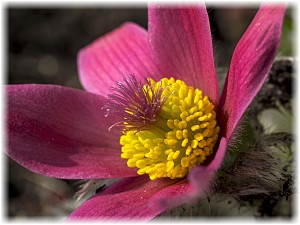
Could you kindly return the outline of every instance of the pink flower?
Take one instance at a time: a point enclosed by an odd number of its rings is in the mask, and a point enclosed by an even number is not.
[[[229,141],[244,112],[262,85],[271,67],[280,40],[282,23],[285,7],[265,5],[261,6],[251,24],[239,42],[233,54],[224,90],[219,101],[217,78],[214,65],[212,43],[208,17],[205,6],[201,5],[191,7],[149,7],[149,28],[148,32],[134,23],[126,23],[80,51],[78,61],[81,82],[87,92],[54,85],[7,85],[8,106],[7,110],[8,132],[8,155],[14,160],[31,171],[47,176],[68,179],[124,178],[87,201],[71,214],[70,219],[85,218],[104,218],[149,220],[165,210],[183,203],[196,196],[204,195],[221,164]],[[195,166],[189,173],[187,178],[178,179],[160,178],[151,181],[147,175],[137,175],[137,169],[127,167],[126,161],[120,157],[120,133],[117,129],[107,130],[116,121],[114,117],[105,117],[102,108],[107,101],[106,96],[111,93],[111,86],[115,86],[116,81],[121,81],[126,74],[134,74],[139,81],[150,76],[157,82],[164,77],[172,77],[183,80],[187,84],[199,89],[206,95],[215,106],[218,124],[221,128],[213,156],[207,165]]]

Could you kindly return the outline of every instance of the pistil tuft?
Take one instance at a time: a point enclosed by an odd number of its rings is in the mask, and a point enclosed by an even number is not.
[[[158,86],[154,92],[153,86],[150,82],[150,78],[146,80],[147,85],[143,86],[140,82],[136,80],[135,76],[129,74],[128,77],[123,79],[123,83],[121,82],[117,82],[117,87],[113,87],[112,89],[114,93],[109,95],[108,96],[109,102],[102,109],[106,110],[105,116],[114,115],[118,116],[121,120],[113,125],[109,128],[116,127],[121,127],[124,132],[131,130],[140,130],[145,129],[145,126],[150,123],[155,123],[157,114],[161,108],[166,98],[162,94],[163,89]]]

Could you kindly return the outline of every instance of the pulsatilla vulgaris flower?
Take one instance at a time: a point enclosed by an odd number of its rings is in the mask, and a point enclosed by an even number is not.
[[[270,69],[279,43],[285,7],[268,5],[261,6],[251,24],[239,42],[233,54],[227,79],[219,101],[217,77],[214,66],[212,43],[207,12],[204,5],[193,6],[149,7],[149,32],[132,23],[126,23],[80,51],[79,56],[79,71],[82,85],[89,92],[51,85],[12,85],[7,87],[8,101],[8,155],[17,162],[32,171],[48,176],[70,179],[122,178],[81,205],[70,217],[71,219],[86,218],[115,218],[150,219],[167,209],[183,203],[197,196],[205,195],[209,185],[222,162],[229,141],[244,112],[260,88]]]

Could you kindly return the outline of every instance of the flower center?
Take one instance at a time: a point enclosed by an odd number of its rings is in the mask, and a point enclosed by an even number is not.
[[[216,117],[214,106],[209,100],[207,96],[202,96],[202,91],[186,85],[184,81],[164,78],[158,82],[151,79],[143,86],[138,83],[132,75],[131,78],[136,85],[134,90],[129,81],[127,86],[123,86],[122,90],[118,89],[118,97],[123,96],[124,105],[116,104],[121,98],[115,99],[112,94],[109,99],[114,100],[114,104],[105,107],[107,114],[117,111],[116,108],[123,110],[123,121],[114,125],[123,127],[120,142],[122,146],[122,152],[121,157],[127,160],[128,167],[136,167],[138,175],[148,174],[151,180],[158,178],[167,177],[172,179],[185,177],[188,172],[196,165],[202,164],[213,151],[214,146],[217,141],[220,128],[217,126]],[[125,97],[124,93],[131,95],[131,99]]]

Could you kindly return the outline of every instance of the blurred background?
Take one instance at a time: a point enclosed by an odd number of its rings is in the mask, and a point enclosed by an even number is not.
[[[38,6],[22,5],[15,4],[7,5],[5,10],[7,46],[6,73],[6,83],[11,84],[36,83],[43,84],[55,84],[82,89],[78,77],[76,58],[79,50],[89,44],[97,38],[114,29],[126,21],[132,21],[147,29],[147,5],[114,7],[97,5],[93,7],[71,6],[42,8]],[[67,216],[75,207],[73,195],[79,189],[75,181],[71,181],[48,178],[31,173],[7,158],[6,171],[7,175],[6,200],[7,211],[5,214],[11,219],[31,217],[55,218],[59,220]],[[221,5],[209,5],[208,9],[215,52],[215,62],[220,80],[224,80],[230,61],[232,53],[238,41],[256,13],[258,6],[254,5],[241,7]],[[291,6],[287,11],[285,16],[282,40],[278,54],[282,56],[294,56],[294,50],[292,46],[294,36],[293,7]]]

